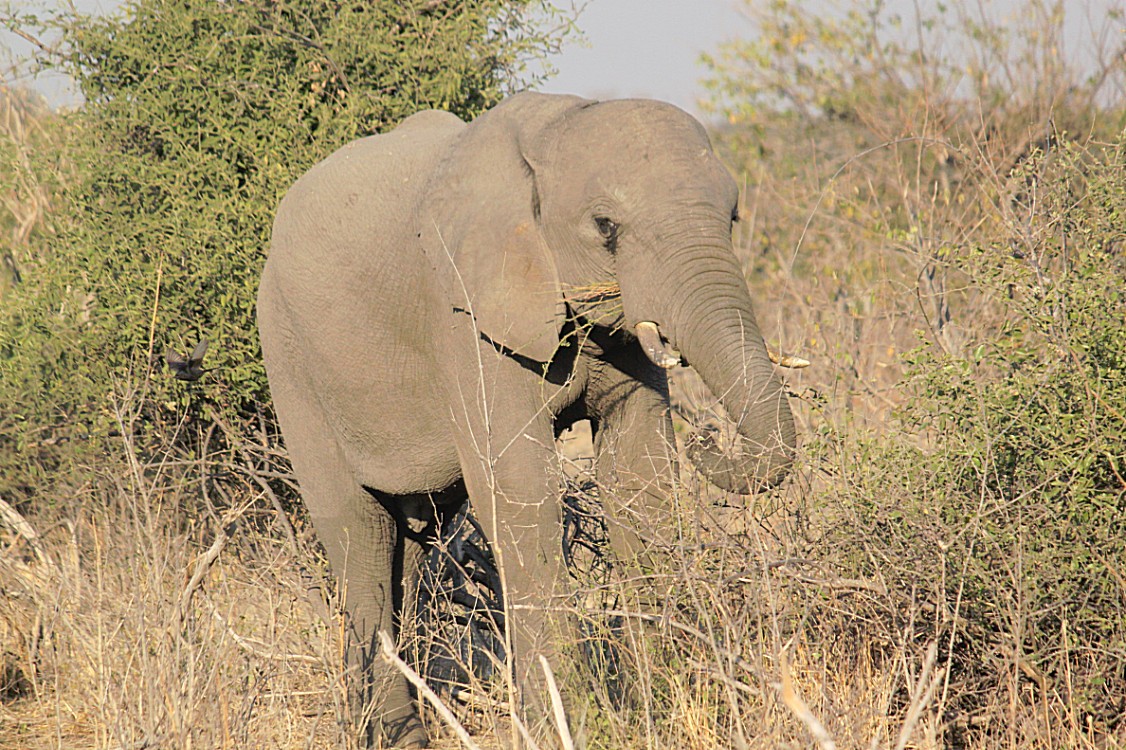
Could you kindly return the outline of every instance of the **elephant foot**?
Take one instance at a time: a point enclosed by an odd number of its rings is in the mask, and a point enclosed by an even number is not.
[[[412,709],[403,713],[400,717],[385,716],[380,723],[379,732],[382,738],[381,747],[392,748],[403,750],[417,750],[429,746],[427,733],[416,711]]]

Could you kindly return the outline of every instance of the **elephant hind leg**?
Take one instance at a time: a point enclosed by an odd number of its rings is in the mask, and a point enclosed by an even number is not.
[[[420,546],[406,538],[393,517],[359,486],[346,489],[342,487],[332,497],[349,499],[333,511],[315,510],[310,503],[310,513],[337,580],[346,615],[345,644],[353,720],[362,745],[401,748],[418,748],[427,746],[427,734],[421,721],[411,689],[405,678],[380,658],[379,631],[388,632],[397,642],[400,638],[400,611],[405,591],[413,590],[413,580],[408,571],[416,569]]]
[[[404,599],[416,590],[414,581],[422,546],[404,534],[402,525],[366,491],[360,490],[363,502],[355,512],[338,519],[313,518],[320,536],[344,540],[329,557],[337,576],[347,615],[348,665],[353,672],[353,706],[362,737],[376,746],[400,748],[426,747],[427,739],[410,687],[405,678],[380,658],[379,632],[384,631],[399,643]]]
[[[396,542],[393,553],[391,570],[393,613],[393,622],[396,632],[411,632],[417,612],[421,571],[424,557],[440,534],[445,519],[451,510],[457,510],[468,500],[463,484],[460,480],[443,492],[396,495],[369,489],[367,490],[394,521]]]
[[[428,740],[406,680],[378,657],[378,631],[395,634],[393,561],[402,544],[395,519],[359,484],[309,388],[303,387],[299,373],[289,372],[290,360],[269,358],[279,342],[271,341],[276,346],[266,349],[272,395],[304,501],[335,576],[346,614],[345,649],[352,717],[362,746],[375,745],[405,748],[424,747]]]

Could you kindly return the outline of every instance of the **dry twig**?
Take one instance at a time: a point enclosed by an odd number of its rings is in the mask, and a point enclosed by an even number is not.
[[[441,717],[453,730],[464,745],[471,750],[480,750],[467,731],[441,699],[426,683],[424,679],[398,655],[394,642],[386,631],[380,629],[378,636],[380,643],[380,657],[393,666],[418,690],[419,694],[428,701]]]

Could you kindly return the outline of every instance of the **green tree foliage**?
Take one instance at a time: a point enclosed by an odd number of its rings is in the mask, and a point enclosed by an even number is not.
[[[529,62],[557,43],[559,34],[542,30],[552,11],[531,0],[372,2],[364,0],[138,0],[113,17],[61,16],[44,23],[26,17],[11,22],[46,25],[61,35],[60,54],[46,61],[75,76],[86,104],[65,117],[68,135],[64,153],[42,153],[41,169],[62,156],[77,167],[55,218],[56,233],[22,270],[25,281],[0,312],[0,395],[7,439],[41,451],[45,442],[74,441],[114,429],[107,394],[147,389],[156,404],[212,404],[228,414],[250,413],[268,398],[253,318],[257,279],[267,251],[272,216],[280,196],[305,169],[351,139],[389,129],[410,113],[434,106],[471,119],[520,82]],[[211,341],[207,364],[219,368],[190,389],[164,375],[145,377],[168,349],[184,351],[202,337]]]

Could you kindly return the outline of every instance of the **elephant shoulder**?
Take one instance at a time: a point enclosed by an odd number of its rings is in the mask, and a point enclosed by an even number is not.
[[[452,113],[440,110],[424,110],[411,115],[400,122],[391,132],[403,134],[421,131],[442,132],[455,132],[465,126],[464,122],[458,117]]]
[[[326,284],[340,267],[370,268],[400,256],[414,238],[413,229],[402,217],[412,216],[440,159],[466,126],[458,117],[445,112],[427,111],[413,115],[392,131],[352,141],[313,167],[291,186],[276,210],[270,249],[270,263],[295,278],[312,279],[325,275]]]
[[[448,144],[454,141],[466,125],[460,118],[448,112],[433,110],[424,110],[408,117],[390,131],[358,139],[345,145],[310,170],[302,180],[315,181],[322,178],[337,184],[351,173],[366,181],[378,180],[380,175],[405,171],[415,174],[438,158]]]
[[[345,145],[310,169],[290,188],[279,207],[279,215],[319,215],[340,225],[358,227],[383,211],[401,213],[405,203],[410,203],[422,188],[444,152],[466,126],[459,118],[448,112],[426,110],[408,117],[391,131],[358,139]]]

